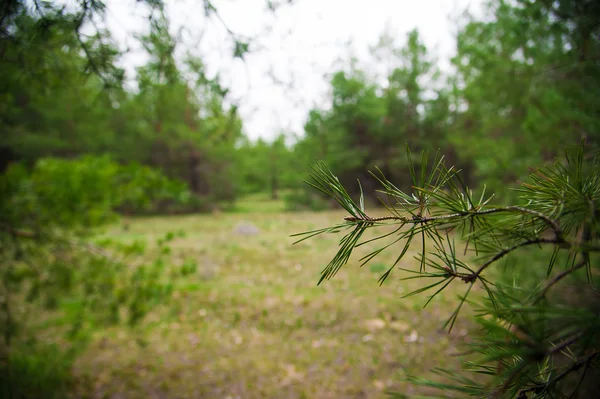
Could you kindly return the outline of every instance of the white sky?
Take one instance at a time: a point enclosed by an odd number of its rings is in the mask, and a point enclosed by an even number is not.
[[[258,38],[245,61],[232,58],[232,49],[223,25],[217,19],[205,20],[202,0],[165,0],[174,33],[181,31],[182,51],[189,51],[203,57],[210,75],[219,72],[224,86],[229,87],[233,97],[239,104],[246,134],[253,139],[260,137],[268,139],[283,130],[300,134],[309,109],[316,104],[323,104],[328,88],[326,74],[333,72],[338,59],[348,59],[350,53],[376,68],[375,62],[367,49],[376,43],[386,28],[397,38],[398,44],[403,44],[408,31],[417,28],[428,49],[433,51],[443,69],[447,68],[447,61],[454,52],[456,27],[455,18],[468,7],[471,12],[480,11],[482,0],[371,0],[367,2],[352,0],[297,0],[294,5],[282,7],[274,14],[266,11],[266,0],[214,0],[213,4],[228,27],[237,34]],[[147,30],[146,10],[133,0],[107,0],[107,23],[114,37],[122,48],[131,50],[123,61],[130,78],[134,77],[136,67],[144,64],[146,59],[133,35]],[[351,51],[346,44],[350,39],[352,43]]]

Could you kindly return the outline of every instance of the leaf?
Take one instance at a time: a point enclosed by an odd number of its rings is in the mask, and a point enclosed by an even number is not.
[[[236,40],[234,46],[234,50],[233,54],[234,58],[239,58],[243,60],[245,56],[249,51],[249,43],[247,42]]]

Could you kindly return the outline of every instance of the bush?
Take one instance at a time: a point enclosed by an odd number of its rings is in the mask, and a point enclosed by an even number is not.
[[[138,164],[120,165],[109,157],[85,156],[75,160],[47,158],[38,161],[30,173],[22,166],[16,163],[9,168],[3,178],[4,189],[6,198],[11,197],[13,201],[26,201],[15,205],[27,213],[32,208],[36,208],[36,218],[64,227],[72,226],[73,222],[88,226],[102,224],[115,218],[115,209],[131,213],[149,213],[165,211],[171,208],[180,209],[193,209],[200,204],[189,190],[184,182],[170,179],[157,170]],[[18,215],[12,212],[14,217],[29,219],[26,214]]]
[[[320,211],[331,208],[332,204],[323,196],[305,189],[301,189],[299,190],[293,190],[284,196],[285,208],[288,211],[305,211],[303,210]]]
[[[175,207],[186,208],[192,203],[193,195],[189,190],[186,183],[168,178],[158,170],[134,163],[120,167],[118,173],[114,176],[115,184],[122,196],[118,203],[118,209],[125,209],[130,213],[151,213],[168,212],[169,207],[174,208]]]
[[[138,241],[126,244],[107,239],[93,241],[91,237],[98,233],[98,229],[117,217],[113,210],[126,203],[142,207],[170,197],[184,202],[187,191],[181,184],[170,181],[153,171],[135,166],[122,167],[105,157],[85,157],[71,161],[51,159],[41,160],[30,173],[19,165],[13,165],[0,179],[0,331],[2,338],[0,345],[1,392],[8,398],[60,397],[69,384],[71,362],[84,347],[94,329],[123,322],[136,325],[152,308],[170,299],[172,288],[169,278],[168,244],[176,236],[170,233],[151,248]],[[53,342],[60,342],[60,346],[52,346]]]
[[[390,216],[374,218],[366,214],[363,195],[357,204],[324,164],[318,164],[313,175],[314,187],[336,200],[349,214],[340,225],[300,234],[305,239],[321,234],[350,230],[341,241],[339,251],[323,271],[319,283],[333,277],[347,262],[365,230],[380,225],[396,225],[398,230],[378,238],[392,241],[361,259],[365,263],[369,262],[385,249],[400,243],[398,260],[382,274],[380,281],[384,281],[412,245],[420,246],[418,270],[407,270],[410,279],[419,278],[427,279],[423,287],[407,295],[432,292],[426,304],[452,282],[466,285],[465,294],[459,299],[456,310],[444,323],[444,328],[452,329],[462,308],[476,283],[484,294],[469,299],[476,312],[476,320],[481,328],[481,335],[472,337],[462,374],[452,370],[433,370],[443,378],[434,380],[417,377],[409,378],[416,384],[473,397],[539,398],[554,397],[593,397],[600,374],[600,296],[594,276],[598,274],[598,259],[600,231],[600,166],[598,157],[588,156],[583,143],[578,149],[567,151],[565,159],[535,171],[518,191],[522,202],[516,206],[493,206],[484,189],[477,196],[464,185],[457,171],[444,165],[443,157],[437,157],[417,175],[411,162],[414,192],[405,193],[380,174],[372,174],[379,180],[384,194],[393,199],[389,205]],[[429,157],[424,154],[420,165],[428,165]]]

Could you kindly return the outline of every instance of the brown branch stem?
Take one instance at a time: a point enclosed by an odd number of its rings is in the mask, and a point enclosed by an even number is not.
[[[354,216],[348,216],[344,218],[344,220],[354,222],[369,222],[392,221],[399,221],[405,223],[423,223],[441,221],[468,216],[480,216],[503,212],[524,214],[533,216],[545,222],[553,231],[558,239],[562,239],[562,230],[558,222],[552,219],[540,212],[516,206],[507,206],[509,207],[498,208],[494,208],[486,210],[472,210],[459,212],[447,215],[439,216],[424,217],[414,216],[411,218],[400,216],[390,216],[374,218],[368,216],[365,218],[361,218]]]
[[[550,280],[540,292],[537,297],[532,304],[536,304],[543,298],[544,298],[548,290],[564,278],[575,271],[585,266],[586,262],[585,258],[572,267],[560,273]]]
[[[560,374],[546,383],[545,384],[541,384],[524,389],[519,392],[518,398],[527,398],[526,394],[530,392],[536,393],[540,393],[547,389],[551,385],[555,384],[573,372],[578,370],[583,366],[588,364],[596,357],[600,355],[600,351],[596,351],[576,361],[568,368]]]
[[[581,332],[574,335],[570,338],[562,342],[558,345],[548,350],[548,355],[551,355],[557,353],[561,351],[575,342],[581,338],[584,334]]]
[[[508,254],[519,248],[531,245],[542,244],[553,244],[557,245],[562,244],[562,245],[567,244],[564,240],[554,239],[550,239],[538,238],[525,241],[508,248],[506,248],[499,252],[492,258],[486,262],[475,272],[471,274],[466,277],[462,278],[464,282],[471,282],[478,278],[483,271],[492,264]]]

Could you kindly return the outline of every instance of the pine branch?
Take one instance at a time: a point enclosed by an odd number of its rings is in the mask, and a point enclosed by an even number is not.
[[[547,355],[551,355],[559,352],[571,345],[584,336],[584,332],[579,332],[568,339],[562,342],[558,345],[554,347],[547,352]]]
[[[537,304],[542,298],[544,298],[549,289],[551,288],[563,279],[569,275],[577,270],[582,268],[587,264],[587,260],[583,259],[575,265],[567,270],[562,272],[557,275],[545,285],[543,289],[538,293],[537,298],[533,302],[533,304]]]
[[[547,390],[552,386],[556,385],[559,381],[563,379],[572,373],[580,369],[582,366],[590,364],[596,357],[600,356],[600,351],[597,351],[578,360],[573,363],[573,364],[560,374],[554,378],[543,384],[539,384],[519,391],[518,399],[527,399],[527,393],[540,394]]]
[[[427,303],[447,287],[456,278],[469,284],[467,293],[459,298],[459,305],[446,324],[452,326],[472,287],[479,279],[488,295],[484,314],[504,319],[512,328],[497,330],[493,323],[484,324],[488,333],[498,332],[499,340],[493,334],[483,339],[479,353],[487,354],[486,361],[501,361],[508,369],[485,370],[485,365],[476,366],[486,374],[502,375],[503,380],[493,388],[477,387],[459,382],[457,386],[426,382],[435,388],[460,388],[473,394],[493,389],[491,396],[511,395],[526,398],[528,393],[557,393],[556,383],[585,364],[586,370],[600,352],[578,359],[566,371],[551,362],[554,356],[574,346],[597,347],[590,336],[590,329],[582,325],[553,323],[574,316],[561,308],[541,308],[536,306],[551,288],[585,266],[591,282],[591,252],[600,252],[597,242],[598,228],[596,205],[600,199],[600,175],[596,158],[588,175],[583,166],[583,146],[576,155],[567,155],[566,165],[558,163],[546,170],[543,177],[532,176],[533,184],[523,184],[522,197],[528,204],[523,206],[486,207],[492,197],[486,199],[484,189],[479,200],[451,169],[438,162],[430,176],[424,170],[428,162],[421,160],[420,181],[408,152],[409,168],[416,194],[406,194],[382,175],[371,174],[384,186],[381,192],[396,200],[396,205],[385,206],[392,215],[373,218],[365,212],[362,189],[359,205],[354,202],[336,176],[321,162],[314,169],[315,188],[332,197],[350,214],[343,219],[354,230],[342,239],[339,250],[324,272],[319,282],[331,277],[347,262],[354,247],[392,236],[388,243],[372,251],[361,259],[363,265],[379,254],[402,240],[397,259],[379,281],[385,280],[413,243],[413,238],[421,236],[418,260],[422,264],[419,270],[403,270],[415,274],[401,279],[432,278],[436,280],[410,292],[407,296],[434,290]],[[549,263],[545,286],[531,297],[522,297],[524,288],[516,284],[508,289],[490,282],[482,274],[492,265],[514,252],[534,245],[541,248],[550,244],[554,249]],[[474,245],[476,252],[488,254],[483,263],[474,270],[464,261],[458,258],[454,245],[447,236],[451,231]],[[394,224],[394,230],[359,243],[360,236],[367,228]],[[569,268],[550,279],[550,273],[560,251],[568,252]],[[548,381],[530,387],[562,370],[561,374]],[[333,229],[322,229],[304,234],[318,235]],[[554,346],[549,337],[561,337],[562,341]],[[433,242],[433,250],[426,249],[426,237]],[[442,230],[446,232],[447,245],[443,244]],[[584,338],[591,342],[579,343]],[[426,271],[425,266],[434,270]]]
[[[462,218],[466,216],[483,216],[498,213],[518,213],[526,215],[531,215],[545,222],[553,231],[558,238],[562,238],[562,230],[558,222],[537,211],[532,210],[516,206],[501,207],[485,210],[470,210],[446,215],[425,217],[415,215],[411,218],[399,216],[390,216],[374,218],[365,215],[365,217],[348,216],[343,219],[345,220],[355,222],[367,221],[371,222],[386,221],[400,221],[406,223],[424,223],[440,221],[445,221],[458,218]]]
[[[477,271],[466,278],[462,280],[466,282],[471,282],[477,279],[484,270],[492,264],[499,260],[508,254],[520,248],[527,246],[539,244],[570,245],[563,240],[553,239],[536,238],[522,242],[511,247],[503,250],[498,253],[492,258],[488,261],[483,264]]]

